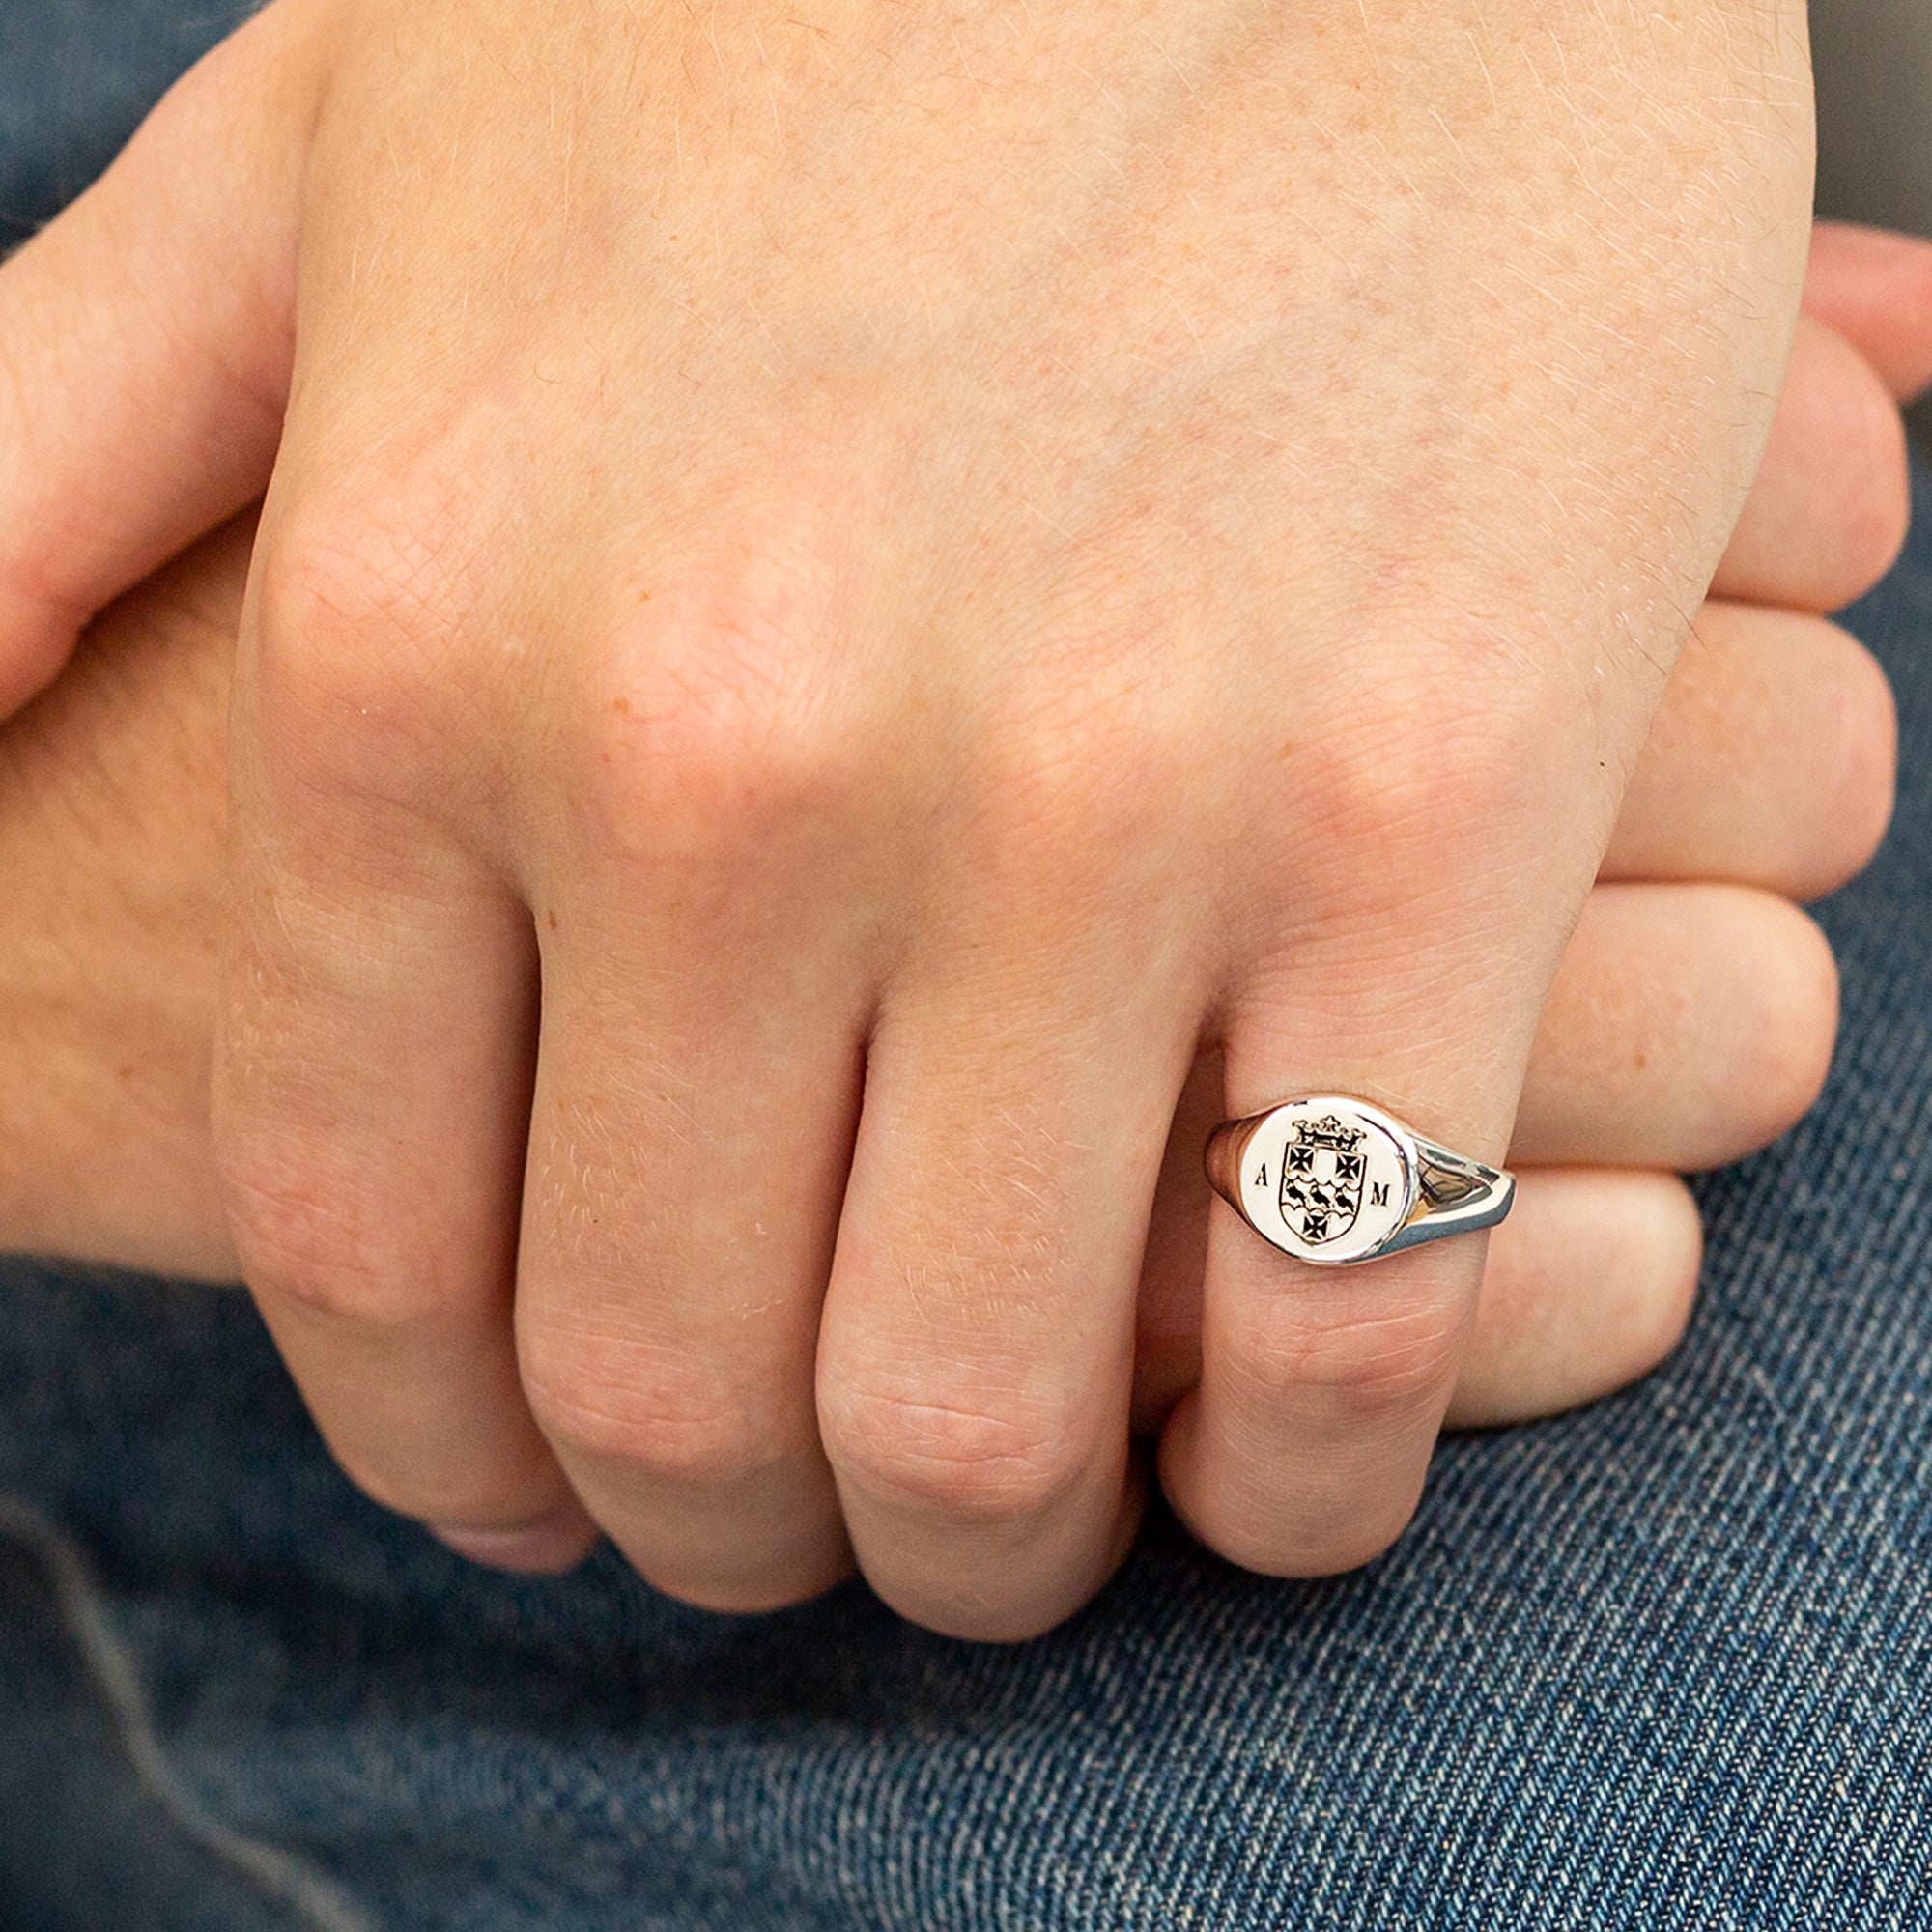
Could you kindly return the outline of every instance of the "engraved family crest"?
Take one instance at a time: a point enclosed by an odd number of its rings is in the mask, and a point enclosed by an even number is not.
[[[1317,1122],[1295,1121],[1284,1151],[1279,1197],[1280,1212],[1290,1228],[1311,1246],[1338,1239],[1353,1226],[1360,1210],[1367,1162],[1362,1147],[1366,1131],[1347,1126],[1332,1114]]]

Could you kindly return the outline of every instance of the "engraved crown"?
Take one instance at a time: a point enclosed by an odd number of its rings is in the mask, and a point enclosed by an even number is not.
[[[1293,1137],[1295,1144],[1346,1152],[1353,1151],[1366,1137],[1365,1130],[1346,1126],[1332,1114],[1313,1122],[1298,1121],[1293,1123]]]

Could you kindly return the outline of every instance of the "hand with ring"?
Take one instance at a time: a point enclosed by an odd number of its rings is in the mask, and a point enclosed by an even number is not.
[[[910,1618],[980,1638],[1037,1632],[1092,1597],[1130,1538],[1141,1501],[1128,1447],[1138,1290],[1175,1111],[1203,1049],[1221,1054],[1223,1118],[1303,1094],[1354,1095],[1475,1162],[1503,1162],[1543,1011],[1671,670],[1757,468],[1798,307],[1810,168],[1799,0],[1711,0],[1669,20],[1532,3],[1261,10],[1219,0],[1024,9],[608,6],[605,0],[275,0],[180,86],[107,178],[0,271],[0,619],[14,691],[49,674],[86,612],[266,488],[230,713],[232,924],[213,1071],[215,1158],[241,1266],[321,1427],[352,1476],[467,1551],[518,1566],[567,1563],[603,1530],[654,1584],[696,1602],[747,1609],[810,1596],[857,1565]],[[1187,1523],[1230,1559],[1274,1573],[1358,1563],[1408,1518],[1473,1325],[1485,1243],[1469,1236],[1333,1271],[1301,1266],[1224,1213],[1206,1248],[1200,1382],[1164,1423],[1160,1478]],[[1713,1051],[1767,1011],[1793,1035],[1786,1104],[1822,1065],[1823,950],[1780,926],[1779,972],[1735,995]],[[1599,1156],[1548,1125],[1554,1158]]]
[[[1511,1157],[1522,1174],[1519,1205],[1490,1241],[1484,1284],[1450,1398],[1452,1423],[1492,1426],[1598,1397],[1651,1367],[1674,1342],[1690,1308],[1699,1251],[1695,1209],[1671,1170],[1732,1159],[1778,1131],[1810,1097],[1832,1033],[1831,969],[1813,930],[1785,901],[1829,892],[1863,861],[1887,814],[1891,722],[1884,683],[1864,652],[1832,625],[1801,611],[1846,599],[1882,569],[1904,514],[1897,425],[1876,375],[1823,323],[1805,324],[1766,463],[1721,574],[1724,598],[1707,605],[1672,682],[1538,1033]],[[221,737],[249,533],[238,526],[105,615],[71,673],[6,733],[0,781],[0,1082],[12,1097],[0,1120],[0,1244],[217,1278],[235,1273],[208,1134],[205,1083],[219,1002],[213,952],[221,896]],[[1210,1055],[1197,1063],[1171,1132],[1140,1290],[1133,1419],[1151,1435],[1199,1380],[1201,1303],[1209,1215],[1200,1151],[1220,1111],[1222,1072]],[[1810,307],[1854,341],[1900,395],[1932,376],[1932,249],[1885,238],[1824,229],[1814,243]]]

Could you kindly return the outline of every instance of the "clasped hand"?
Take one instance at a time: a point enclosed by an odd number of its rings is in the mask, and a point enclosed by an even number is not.
[[[654,1583],[697,1602],[747,1609],[810,1596],[859,1564],[889,1602],[936,1628],[994,1638],[1042,1630],[1093,1595],[1132,1537],[1142,1492],[1129,1447],[1138,1309],[1198,1308],[1199,1378],[1160,1416],[1159,1478],[1187,1522],[1224,1555],[1275,1574],[1346,1568],[1384,1548],[1411,1512],[1474,1320],[1485,1244],[1472,1236],[1334,1277],[1297,1268],[1203,1201],[1198,1146],[1212,1119],[1317,1087],[1363,1094],[1480,1158],[1658,1168],[1725,1158],[1804,1104],[1830,1041],[1830,959],[1795,915],[1759,896],[1675,902],[1750,962],[1672,1043],[1721,1080],[1727,1043],[1791,1027],[1753,1114],[1570,1101],[1518,1112],[1541,1014],[1614,829],[1642,877],[1707,875],[1735,833],[1670,783],[1623,801],[1677,650],[1735,523],[1768,430],[1803,264],[1807,157],[1797,9],[1545,25],[1543,8],[1120,9],[630,9],[525,0],[279,0],[178,89],[109,178],[0,277],[0,340],[18,380],[6,420],[4,610],[17,694],[51,675],[84,615],[269,486],[242,632],[232,724],[231,940],[214,1068],[215,1153],[239,1261],[331,1446],[364,1487],[487,1560],[554,1566],[606,1531]],[[1634,998],[1667,923],[1643,895],[1592,902],[1604,999]],[[1607,1216],[1573,1192],[1545,1229],[1660,1228],[1682,1275],[1683,1197],[1604,1182]],[[1846,585],[1796,546],[1765,545],[1729,587],[1820,607]],[[1715,653],[1820,649],[1816,632],[1717,617]],[[1876,837],[1881,799],[1826,864]]]

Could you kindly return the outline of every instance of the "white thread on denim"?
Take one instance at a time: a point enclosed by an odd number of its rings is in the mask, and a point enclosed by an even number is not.
[[[90,1679],[111,1716],[138,1781],[189,1839],[246,1878],[263,1893],[288,1904],[314,1932],[373,1932],[373,1921],[324,1874],[297,1855],[236,1832],[213,1816],[185,1783],[167,1758],[130,1651],[113,1629],[86,1556],[71,1536],[28,1501],[0,1494],[0,1534],[27,1548],[40,1560]]]

